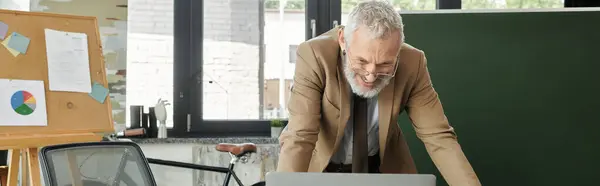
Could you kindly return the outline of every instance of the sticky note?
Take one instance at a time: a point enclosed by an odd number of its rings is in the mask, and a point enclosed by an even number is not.
[[[9,47],[23,54],[25,54],[27,50],[28,46],[30,42],[30,39],[18,33],[14,32],[8,37],[11,37],[10,41],[8,43],[8,47]]]
[[[2,46],[3,44],[11,54],[15,57],[20,54],[19,52],[9,47],[8,44],[10,42],[11,38],[12,35],[10,35],[2,42]]]
[[[5,23],[1,21],[0,22],[0,39],[4,40],[6,36],[8,29],[8,25]]]
[[[103,104],[105,102],[107,95],[108,97],[109,90],[102,85],[98,83],[95,82],[92,86],[92,91],[88,94],[92,97],[97,101]]]

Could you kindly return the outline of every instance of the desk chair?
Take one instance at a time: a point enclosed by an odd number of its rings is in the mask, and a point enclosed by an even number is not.
[[[39,156],[43,175],[46,186],[104,186],[109,185],[120,186],[157,186],[152,174],[147,160],[138,145],[132,142],[120,142],[100,142],[80,143],[48,146],[41,148]]]

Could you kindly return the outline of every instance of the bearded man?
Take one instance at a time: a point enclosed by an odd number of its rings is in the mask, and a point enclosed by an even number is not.
[[[277,171],[286,172],[343,172],[366,173],[418,173],[409,151],[408,146],[397,123],[399,114],[406,110],[412,122],[418,137],[423,141],[430,156],[449,185],[476,186],[481,185],[475,173],[461,149],[456,136],[445,115],[437,93],[432,86],[425,56],[423,51],[404,43],[403,24],[400,16],[389,3],[382,1],[367,1],[358,4],[348,16],[346,27],[339,26],[322,35],[300,44],[297,51],[297,59],[294,80],[288,105],[289,111],[289,124],[279,138],[281,147]]]

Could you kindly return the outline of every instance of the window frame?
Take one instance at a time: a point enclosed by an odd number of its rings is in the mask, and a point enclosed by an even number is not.
[[[462,7],[462,0],[437,0],[436,3],[436,9],[461,9]]]

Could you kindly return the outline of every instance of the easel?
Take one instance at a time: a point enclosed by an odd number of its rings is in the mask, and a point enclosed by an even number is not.
[[[8,186],[16,186],[20,166],[22,173],[22,186],[30,185],[35,186],[41,185],[40,166],[38,156],[38,148],[49,145],[81,142],[100,141],[103,133],[110,133],[114,131],[110,101],[106,97],[104,104],[99,103],[86,93],[64,92],[49,91],[45,36],[44,28],[68,32],[85,33],[88,37],[88,42],[90,73],[92,82],[98,82],[106,87],[107,83],[104,60],[102,52],[100,37],[98,32],[97,21],[95,17],[65,15],[45,13],[0,10],[0,20],[10,26],[6,35],[17,32],[31,39],[26,54],[12,55],[5,47],[0,45],[0,79],[44,80],[48,125],[43,127],[34,127],[0,126],[0,150],[9,149],[9,167]],[[72,186],[81,186],[81,180],[79,171],[72,170],[77,168],[75,159],[68,155],[72,178]]]

